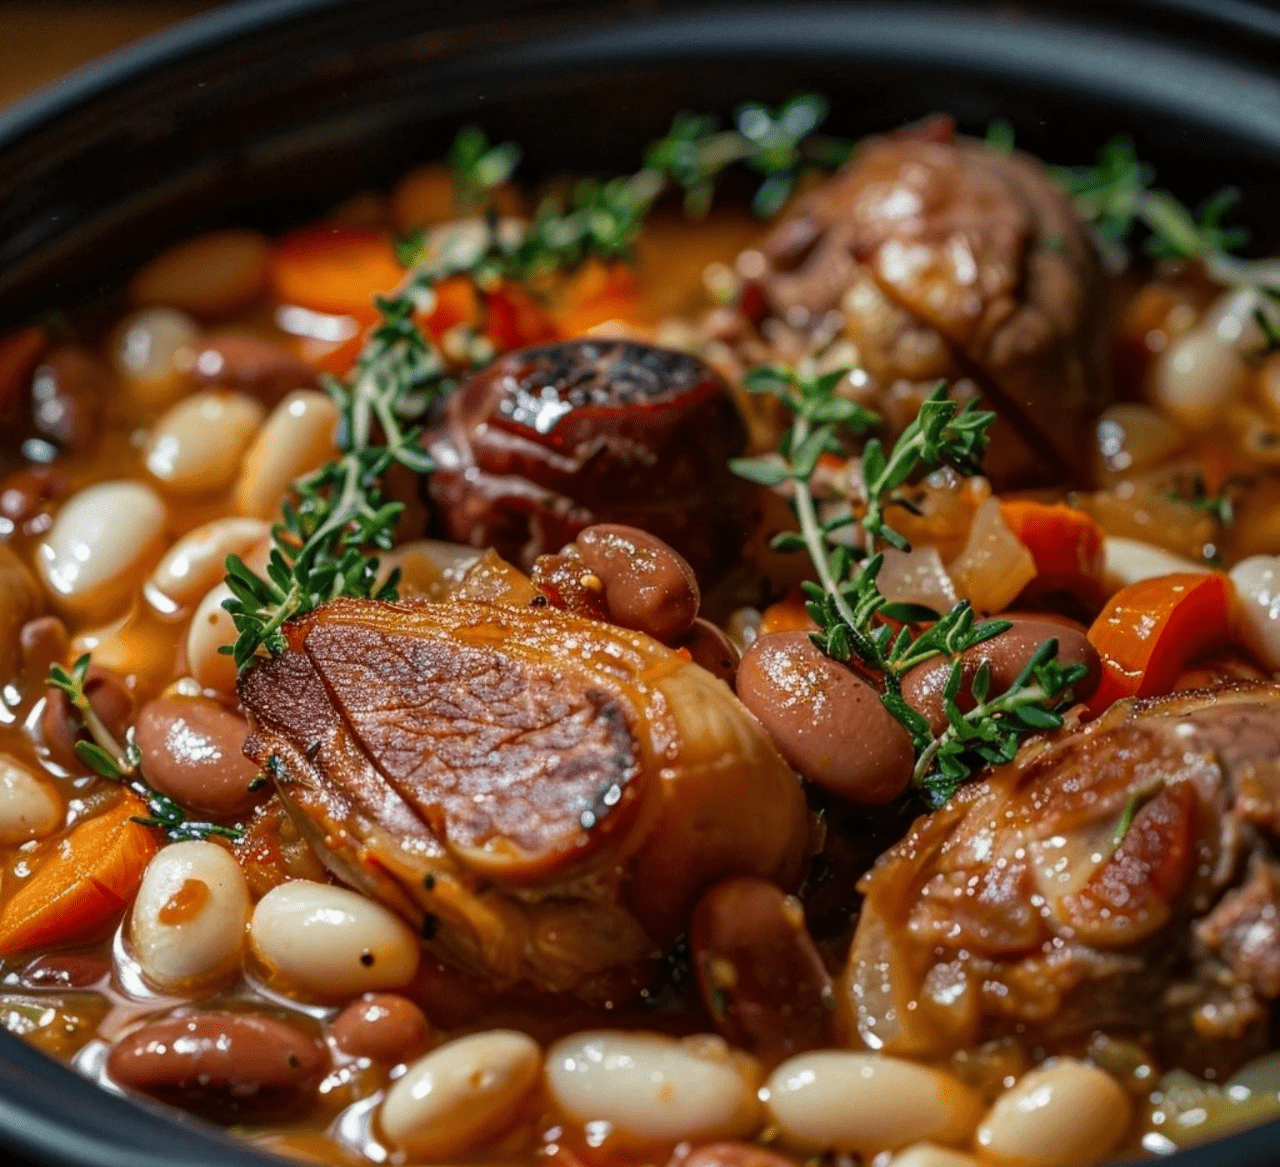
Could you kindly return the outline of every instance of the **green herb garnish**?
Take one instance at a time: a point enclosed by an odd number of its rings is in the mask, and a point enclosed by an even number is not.
[[[989,671],[980,666],[970,686],[975,708],[962,713],[958,706],[965,651],[1010,628],[1008,620],[976,620],[970,605],[963,601],[940,615],[916,605],[888,603],[876,582],[883,560],[878,543],[909,551],[909,543],[885,519],[889,508],[906,505],[899,488],[918,475],[946,465],[964,474],[978,473],[996,415],[950,400],[947,385],[941,382],[886,456],[878,439],[867,440],[862,449],[863,512],[820,521],[810,482],[822,453],[848,454],[848,439],[863,436],[880,419],[836,392],[848,369],[811,377],[773,366],[756,369],[744,381],[750,392],[778,397],[793,416],[776,455],[733,461],[732,468],[741,476],[766,485],[789,485],[800,530],[777,537],[775,548],[807,551],[819,579],[802,585],[808,601],[806,609],[819,628],[811,638],[826,655],[845,663],[855,658],[879,676],[881,700],[912,736],[918,759],[913,779],[937,806],[946,801],[965,778],[988,763],[1011,760],[1024,733],[1062,726],[1060,710],[1088,669],[1058,663],[1056,639],[1043,643],[1005,693],[989,695]],[[935,737],[927,720],[901,698],[901,678],[914,667],[939,655],[953,660],[946,696],[947,728]],[[855,547],[836,534],[854,523],[860,527],[863,546]]]
[[[80,657],[69,671],[59,664],[51,666],[47,684],[64,692],[92,740],[76,740],[74,750],[79,759],[96,774],[126,787],[146,803],[150,814],[145,816],[134,816],[134,821],[146,826],[163,829],[171,840],[203,839],[213,834],[236,840],[244,834],[240,829],[187,818],[185,810],[174,800],[152,788],[141,773],[142,754],[134,743],[119,744],[94,710],[84,690],[91,657],[87,654]]]

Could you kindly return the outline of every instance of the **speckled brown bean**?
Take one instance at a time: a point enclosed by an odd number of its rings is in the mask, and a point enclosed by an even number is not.
[[[249,788],[259,776],[258,767],[241,753],[249,728],[245,721],[214,701],[206,698],[160,697],[143,706],[134,733],[150,783],[189,808],[215,816],[228,817],[244,813],[264,796]]]
[[[686,1157],[679,1161],[680,1167],[796,1167],[793,1160],[753,1143],[722,1141],[707,1144],[696,1149]]]
[[[738,876],[719,883],[703,895],[693,914],[690,931],[690,947],[702,998],[721,1035],[734,1047],[744,1048],[771,1064],[802,1051],[835,1044],[835,997],[831,980],[807,931],[801,903],[764,879]]]
[[[111,1051],[106,1062],[109,1075],[119,1086],[171,1100],[217,1105],[274,1106],[296,1099],[323,1074],[327,1061],[321,1043],[281,1021],[259,1015],[207,1011],[153,1022],[123,1037]]]
[[[342,1053],[355,1058],[365,1058],[388,1066],[413,1060],[425,1052],[430,1042],[430,1025],[422,1010],[411,1001],[399,995],[387,993],[367,993],[340,1012],[331,1024],[330,1035],[335,1045]]]
[[[679,643],[679,647],[689,652],[693,662],[726,682],[732,688],[741,654],[737,647],[724,631],[706,619],[699,617],[694,622],[692,627]]]
[[[90,665],[84,690],[94,711],[118,741],[123,742],[136,706],[132,695],[119,675],[103,667]],[[85,736],[79,729],[80,719],[63,690],[51,687],[47,691],[41,726],[45,744],[53,761],[71,770],[83,770],[83,765],[76,756],[74,746],[78,737]]]
[[[849,668],[825,656],[811,641],[807,632],[798,631],[763,635],[749,648],[738,667],[736,688],[739,698],[764,726],[787,761],[807,779],[835,794],[864,804],[889,802],[908,786],[914,765],[914,751],[907,731],[884,707],[875,691]]]
[[[65,662],[69,653],[69,635],[63,622],[55,616],[41,616],[22,625],[19,639],[24,675],[34,681],[41,681],[46,678],[52,664]]]
[[[1017,677],[1026,662],[1041,644],[1052,637],[1058,641],[1058,659],[1067,664],[1086,664],[1090,671],[1088,676],[1074,688],[1078,699],[1088,698],[1098,683],[1100,666],[1098,657],[1082,626],[1062,617],[1004,615],[1014,625],[1003,633],[970,649],[963,657],[964,678],[957,703],[963,711],[974,707],[969,687],[981,663],[987,662],[990,672],[990,693],[994,695],[1004,691]],[[939,657],[919,665],[903,678],[902,693],[907,702],[929,720],[935,735],[947,727],[947,720],[943,703],[951,666],[946,659]]]
[[[257,337],[227,333],[213,335],[198,348],[193,369],[197,383],[207,386],[218,386],[242,390],[273,404],[295,389],[319,387],[319,380],[314,370],[278,344]]]
[[[698,612],[701,594],[692,569],[681,555],[660,539],[636,528],[617,524],[600,524],[584,529],[575,539],[584,567],[601,581],[610,621],[621,626],[643,632],[664,643],[672,643],[689,631]]]

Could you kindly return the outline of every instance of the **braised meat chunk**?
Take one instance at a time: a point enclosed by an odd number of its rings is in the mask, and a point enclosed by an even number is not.
[[[1265,1040],[1270,1001],[1280,994],[1277,891],[1270,817],[1280,796],[1280,687],[1244,684],[1116,705],[1099,722],[1026,747],[1017,761],[961,791],[946,807],[920,820],[864,879],[865,903],[845,974],[845,1002],[864,1042],[892,1053],[939,1055],[988,1037],[1015,1031],[1048,1043],[1100,1029],[1149,1035],[1167,1063],[1198,1069],[1241,1061]]]
[[[742,452],[746,433],[723,380],[696,357],[635,342],[584,339],[514,352],[492,364],[447,401],[445,422],[428,434],[426,443],[439,468],[428,484],[447,536],[459,542],[492,547],[509,561],[528,568],[538,555],[556,551],[593,522],[623,523],[649,531],[677,548],[704,581],[722,574],[736,559],[748,528],[748,489],[728,469],[728,459]]]
[[[1001,463],[991,467],[1005,479],[1051,478],[1086,469],[1089,425],[1108,401],[1106,285],[1098,259],[1067,201],[1038,160],[956,136],[948,119],[936,119],[916,127],[863,142],[851,164],[808,196],[763,242],[764,272],[759,281],[769,311],[793,327],[814,327],[835,309],[843,315],[843,331],[856,345],[861,366],[876,381],[882,409],[895,413],[890,397],[919,404],[912,386],[931,387],[937,378],[966,379],[997,408],[1010,431],[996,448],[1017,436],[1019,455],[1001,449]]]
[[[626,969],[659,954],[684,926],[696,896],[712,881],[731,874],[753,874],[794,887],[806,851],[807,819],[799,784],[767,738],[723,682],[647,636],[544,607],[517,607],[457,600],[446,604],[335,602],[287,628],[291,651],[246,673],[240,691],[257,727],[245,750],[274,775],[279,793],[335,874],[413,920],[442,958],[500,985],[526,981],[553,990],[577,989],[608,969]]]

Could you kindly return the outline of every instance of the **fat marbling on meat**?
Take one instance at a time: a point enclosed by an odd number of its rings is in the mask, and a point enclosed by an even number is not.
[[[988,1038],[1012,1034],[1049,1045],[1100,1030],[1148,1038],[1166,1063],[1195,1070],[1228,1068],[1266,1047],[1271,1002],[1280,992],[1280,905],[1273,851],[1280,814],[1280,686],[1248,683],[1117,704],[1095,723],[1028,744],[1013,763],[962,789],[944,808],[917,821],[904,839],[885,853],[861,883],[865,898],[841,990],[850,1025],[868,1045],[892,1053],[940,1057]]]

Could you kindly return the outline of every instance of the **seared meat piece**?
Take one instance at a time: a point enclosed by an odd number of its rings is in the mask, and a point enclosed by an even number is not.
[[[545,608],[463,601],[394,604],[350,600],[331,603],[286,628],[291,651],[251,669],[241,680],[241,696],[255,723],[245,751],[274,776],[280,796],[333,873],[412,919],[441,958],[498,986],[527,982],[543,989],[591,993],[617,971],[630,972],[665,949],[686,926],[695,898],[709,884],[729,874],[755,874],[794,888],[806,855],[808,820],[799,784],[765,735],[723,682],[645,635]]]
[[[1225,1068],[1264,1041],[1270,1001],[1280,993],[1280,930],[1270,832],[1280,794],[1280,686],[1244,684],[1117,705],[1093,725],[1027,744],[1017,761],[964,789],[944,808],[917,821],[905,839],[886,853],[862,882],[866,897],[843,984],[843,1000],[863,1041],[891,1052],[936,1056],[1013,1030],[1046,1042],[1099,1029],[1149,1034],[1169,1064]]]
[[[446,534],[454,541],[492,547],[506,559],[527,569],[538,555],[556,551],[587,526],[599,522],[623,523],[650,531],[678,549],[704,581],[722,574],[736,559],[749,526],[749,488],[729,472],[727,461],[744,449],[745,429],[723,380],[696,357],[634,342],[582,339],[514,352],[491,365],[447,401],[445,422],[427,435],[426,443],[439,468],[428,485]]]
[[[771,312],[796,329],[816,325],[834,308],[843,312],[845,333],[857,344],[860,360],[886,399],[874,402],[893,415],[892,397],[910,392],[906,383],[969,377],[1021,440],[1021,459],[995,468],[1005,480],[1088,472],[1090,422],[1108,402],[1106,284],[1097,257],[1065,197],[1056,189],[1042,164],[1026,155],[996,151],[979,141],[956,137],[948,120],[938,119],[863,143],[849,166],[811,194],[762,243],[765,270],[758,283]]]

